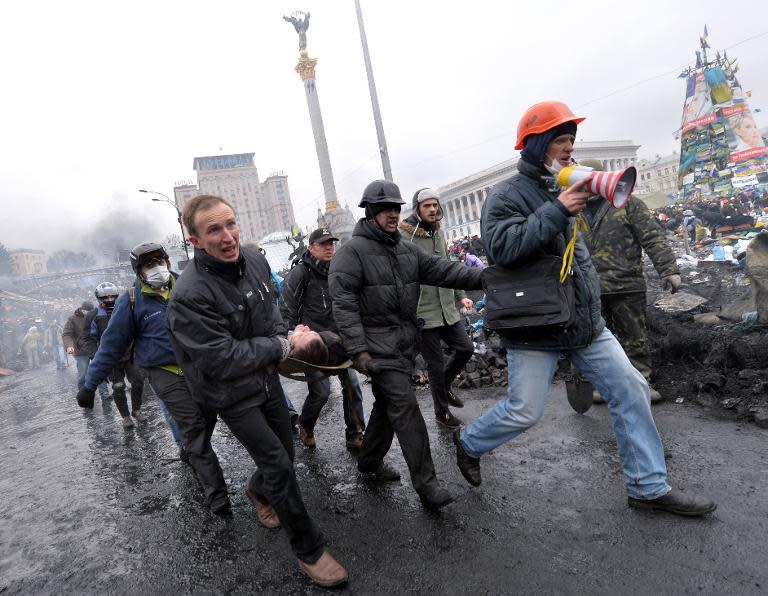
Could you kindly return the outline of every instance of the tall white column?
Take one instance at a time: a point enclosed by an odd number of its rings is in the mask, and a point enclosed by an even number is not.
[[[316,149],[320,170],[326,204],[330,202],[336,203],[337,197],[333,175],[318,96],[314,76],[303,80]]]

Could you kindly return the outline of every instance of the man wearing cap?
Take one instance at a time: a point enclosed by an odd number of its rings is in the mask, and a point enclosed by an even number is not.
[[[646,285],[643,270],[643,251],[648,255],[661,279],[663,288],[675,293],[682,285],[675,254],[666,239],[664,233],[643,201],[633,196],[622,208],[614,208],[610,202],[597,195],[593,195],[588,200],[583,213],[589,225],[585,239],[600,282],[602,315],[608,327],[617,337],[630,361],[650,384],[652,373],[651,359],[646,328]],[[602,172],[603,166],[598,160],[583,160],[580,164]],[[652,403],[660,401],[663,397],[651,386],[650,397]],[[594,399],[596,403],[604,402],[599,392],[595,391]]]
[[[383,463],[396,434],[409,470],[413,485],[425,508],[437,509],[453,501],[453,497],[439,485],[431,456],[426,426],[410,382],[417,334],[417,307],[421,284],[462,289],[477,289],[481,288],[480,271],[426,252],[412,243],[403,240],[398,230],[400,209],[403,202],[398,186],[391,181],[377,180],[366,186],[359,206],[365,208],[366,216],[357,223],[351,239],[341,247],[331,264],[329,280],[335,320],[347,351],[359,372],[370,375],[375,400],[358,460],[358,470],[384,480],[398,480],[398,472]]]
[[[560,353],[566,356],[606,399],[617,441],[629,507],[688,516],[702,516],[715,510],[715,503],[690,491],[684,492],[669,487],[663,447],[651,413],[648,383],[640,372],[634,368],[615,337],[606,328],[601,316],[599,281],[583,239],[580,234],[574,246],[575,253],[570,271],[575,292],[573,315],[566,324],[506,330],[502,339],[507,351],[509,381],[507,398],[501,401],[464,429],[454,432],[458,468],[471,485],[481,484],[480,457],[524,432],[541,418]],[[591,194],[583,189],[587,179],[565,190],[556,185],[555,174],[571,163],[577,125],[580,121],[563,102],[548,101],[534,105],[526,111],[519,124],[516,148],[522,150],[517,175],[494,186],[482,210],[481,229],[489,263],[509,268],[534,265],[543,255],[563,256],[568,241],[575,232],[571,218],[583,211]]]
[[[330,331],[336,333],[338,329],[334,320],[331,296],[328,287],[328,275],[335,248],[334,242],[338,241],[327,228],[320,228],[310,233],[308,248],[284,280],[280,301],[281,314],[289,329],[293,330],[299,325],[304,325],[316,332]],[[343,410],[346,428],[346,444],[349,449],[359,450],[362,445],[363,433],[365,429],[362,392],[356,374],[353,370],[345,370],[338,375],[342,386]],[[331,391],[329,379],[320,373],[314,372],[306,375],[317,379],[307,383],[308,394],[299,417],[299,437],[305,447],[316,448],[314,429],[322,408],[328,400]]]
[[[473,353],[473,344],[462,325],[455,305],[459,301],[465,309],[472,309],[473,301],[467,297],[463,290],[440,288],[430,285],[421,285],[417,311],[419,334],[419,349],[426,363],[429,382],[437,422],[449,428],[458,428],[462,422],[450,411],[449,406],[461,408],[465,405],[451,390],[451,384]],[[431,254],[448,259],[446,241],[440,225],[443,215],[438,193],[429,188],[423,188],[415,193],[412,200],[413,213],[400,223],[400,233],[404,240],[415,244]],[[446,365],[441,341],[454,351]]]

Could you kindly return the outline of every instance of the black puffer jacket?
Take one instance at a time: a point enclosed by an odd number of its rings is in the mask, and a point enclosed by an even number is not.
[[[188,380],[193,396],[214,408],[225,408],[245,398],[256,397],[260,403],[269,397],[278,398],[276,366],[282,355],[281,344],[277,337],[287,332],[276,305],[268,262],[256,248],[241,248],[242,259],[236,264],[221,263],[197,248],[194,259],[179,278],[168,305],[166,321],[172,345],[180,366]]]
[[[566,235],[570,236],[572,218],[557,199],[558,192],[550,192],[542,178],[542,171],[522,160],[518,164],[519,174],[494,186],[483,206],[481,218],[481,231],[489,262],[509,267],[525,264],[544,254],[562,256],[566,246]],[[552,329],[546,328],[522,333],[514,339],[504,338],[503,343],[507,346],[531,349],[554,350],[585,347],[603,331],[604,323],[601,314],[599,281],[581,233],[576,243],[573,264],[573,276],[576,300],[576,319],[569,327]]]
[[[413,243],[401,241],[400,233],[387,234],[363,218],[357,223],[351,239],[341,247],[331,263],[330,280],[334,317],[345,346],[350,356],[365,351],[378,358],[412,357],[417,335],[417,318],[416,313],[421,284],[470,290],[481,288],[480,271],[427,253]]]
[[[291,270],[284,280],[280,300],[280,312],[288,327],[292,329],[298,324],[304,324],[316,331],[336,331],[336,327],[333,317],[331,296],[329,291],[328,278],[328,269],[306,252],[298,263]]]

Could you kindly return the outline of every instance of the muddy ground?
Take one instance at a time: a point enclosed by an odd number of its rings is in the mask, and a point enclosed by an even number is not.
[[[720,503],[714,515],[698,521],[628,509],[608,413],[601,405],[580,416],[567,405],[562,384],[556,383],[542,423],[483,459],[483,486],[471,489],[457,471],[450,433],[436,425],[428,391],[418,391],[439,478],[458,499],[439,515],[423,511],[406,475],[406,467],[396,442],[387,460],[404,474],[403,481],[382,486],[368,483],[356,473],[355,458],[344,447],[340,402],[331,400],[316,429],[318,449],[310,452],[297,444],[296,469],[308,509],[325,534],[331,551],[349,568],[351,581],[344,594],[763,594],[768,581],[765,537],[768,533],[768,446],[763,429],[736,421],[718,419],[694,403],[664,402],[653,409],[665,446],[671,483],[690,491],[701,491]],[[0,381],[0,594],[322,594],[299,571],[282,532],[263,529],[243,491],[253,467],[246,453],[221,424],[212,438],[230,489],[234,516],[221,520],[202,507],[200,490],[189,467],[175,459],[176,451],[155,402],[147,398],[148,423],[124,431],[112,402],[98,399],[94,411],[84,412],[74,403],[75,374],[50,366]],[[468,405],[455,413],[470,422],[506,395],[504,387],[458,392]],[[298,406],[303,402],[304,386],[288,381],[285,387]],[[366,414],[373,403],[368,384],[364,386]]]

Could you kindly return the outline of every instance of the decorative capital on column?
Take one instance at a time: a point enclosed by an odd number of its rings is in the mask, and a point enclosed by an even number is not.
[[[300,57],[299,61],[295,67],[295,71],[299,74],[302,80],[305,80],[311,78],[315,78],[315,67],[318,61],[317,58],[309,58],[305,49],[300,52]]]
[[[332,200],[326,200],[326,213],[332,212],[337,210],[339,206],[338,201],[339,200],[334,199]]]

